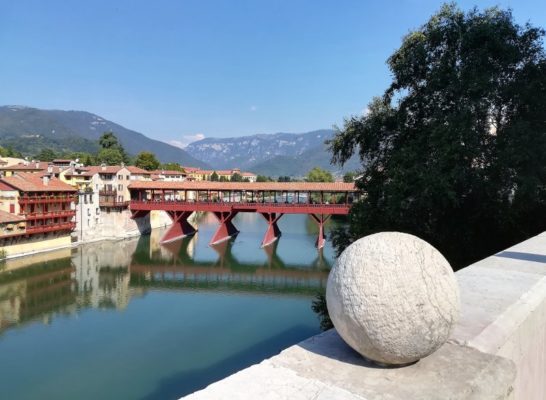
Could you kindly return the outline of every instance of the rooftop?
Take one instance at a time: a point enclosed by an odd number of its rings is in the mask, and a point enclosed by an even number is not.
[[[216,182],[202,181],[198,182],[194,181],[176,182],[171,182],[154,181],[150,182],[134,182],[129,185],[130,189],[160,189],[171,190],[208,190],[237,191],[241,190],[245,191],[288,191],[292,192],[297,191],[304,192],[308,191],[319,192],[351,192],[358,191],[353,183],[335,183],[293,182],[262,182],[258,183],[242,182]]]
[[[55,178],[49,178],[45,185],[43,178],[37,174],[20,172],[12,176],[0,178],[0,181],[18,190],[26,192],[76,192],[75,188]]]

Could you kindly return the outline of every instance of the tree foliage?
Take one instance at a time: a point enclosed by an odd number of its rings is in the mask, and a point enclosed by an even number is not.
[[[150,171],[158,169],[160,165],[160,163],[157,159],[154,153],[145,151],[139,153],[136,157],[135,162],[135,166]]]
[[[160,165],[160,168],[164,169],[162,170],[167,170],[176,171],[185,172],[184,168],[178,163],[170,162],[166,163],[164,163]]]
[[[210,177],[210,180],[213,181],[219,181],[219,175],[215,172],[217,171],[213,171],[213,172]]]
[[[96,159],[98,163],[103,163],[109,165],[120,165],[124,160],[123,156],[119,150],[114,148],[108,148],[104,149],[101,149],[97,155]]]
[[[37,160],[50,162],[51,161],[52,161],[58,157],[58,154],[53,150],[49,148],[45,148],[41,150],[33,157]]]
[[[278,178],[278,182],[291,182],[291,177],[289,176],[279,176]]]
[[[511,12],[495,8],[465,12],[452,5],[445,5],[420,28],[404,37],[401,47],[387,60],[394,79],[383,96],[372,101],[367,116],[349,118],[329,143],[334,162],[343,164],[357,150],[362,161],[363,177],[357,183],[366,195],[364,200],[352,209],[347,237],[340,231],[334,238],[339,250],[349,242],[367,234],[387,230],[396,230],[412,233],[434,244],[456,268],[486,256],[545,229],[546,197],[546,59],[542,41],[544,31],[529,24],[520,26],[515,23]]]
[[[320,168],[321,167],[316,167],[311,170],[308,173],[305,180],[308,182],[334,182],[334,178],[330,172]]]
[[[113,132],[104,132],[99,139],[99,144],[101,149],[97,155],[97,161],[100,162],[106,163],[111,165],[123,163],[128,164],[131,162],[130,158],[116,136]],[[121,161],[113,162],[115,160],[119,160]]]
[[[262,175],[257,175],[256,182],[271,182],[274,180],[271,177]]]
[[[240,174],[236,172],[232,174],[231,179],[232,182],[243,182],[243,176]]]

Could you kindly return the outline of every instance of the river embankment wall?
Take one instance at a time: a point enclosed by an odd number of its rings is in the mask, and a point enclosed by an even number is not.
[[[6,252],[8,259],[27,256],[60,249],[74,247],[81,244],[97,242],[108,240],[118,240],[148,234],[154,229],[161,228],[171,225],[172,221],[168,214],[163,211],[152,211],[144,217],[132,219],[130,210],[125,209],[121,210],[104,211],[97,215],[95,223],[88,227],[82,225],[86,224],[85,219],[77,212],[76,219],[76,229],[70,234],[58,235],[46,238],[40,237],[31,237],[12,245],[2,247]],[[194,221],[191,217],[189,221]]]
[[[322,333],[283,351],[278,355],[243,370],[186,397],[189,400],[230,399],[360,399],[489,399],[544,400],[546,394],[546,232],[460,270],[456,274],[461,296],[461,316],[449,340],[436,352],[412,365],[399,368],[385,368],[369,363],[345,344],[334,329]]]

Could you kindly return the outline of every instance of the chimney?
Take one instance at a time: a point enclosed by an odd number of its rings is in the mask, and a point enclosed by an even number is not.
[[[49,180],[50,180],[49,175],[45,175],[45,173],[42,178],[43,184],[44,186],[48,186]]]
[[[121,162],[121,167],[124,168],[125,166],[124,162]]]
[[[106,170],[106,165],[107,164],[103,163],[101,164],[101,168],[103,171]]]
[[[52,173],[53,171],[53,166],[49,165],[48,166],[47,171],[48,173]]]
[[[39,170],[40,163],[38,162],[40,161],[36,162],[35,166],[37,170],[38,168]]]

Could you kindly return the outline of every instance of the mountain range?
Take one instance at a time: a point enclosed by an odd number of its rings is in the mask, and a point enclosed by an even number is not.
[[[133,156],[142,151],[151,151],[163,162],[176,162],[182,165],[213,169],[223,169],[238,168],[269,176],[303,176],[311,169],[317,166],[338,174],[360,168],[356,156],[349,160],[343,169],[330,164],[330,156],[324,142],[334,136],[334,130],[318,130],[300,134],[290,133],[261,134],[228,138],[206,138],[192,143],[183,149],[150,138],[141,133],[129,129],[91,113],[83,111],[48,110],[19,106],[0,106],[0,146],[9,146],[25,155],[33,156],[46,147],[61,153],[72,152],[96,152],[98,148],[98,140],[105,131],[114,132],[127,152]]]
[[[103,133],[109,131],[114,132],[125,149],[130,155],[135,155],[142,151],[150,151],[156,154],[159,160],[163,162],[177,162],[181,164],[207,168],[211,166],[193,157],[182,149],[157,140],[152,139],[138,132],[130,130],[120,125],[88,112],[80,111],[44,110],[35,108],[18,106],[0,106],[0,145],[4,147],[9,146],[25,155],[32,155],[38,153],[41,149],[49,148],[58,152],[96,152],[98,148],[98,140]]]
[[[273,176],[301,176],[314,167],[319,167],[339,174],[344,171],[357,169],[359,164],[356,158],[352,158],[343,168],[329,164],[331,156],[326,148],[325,141],[332,138],[334,134],[334,130],[318,130],[300,134],[288,133],[262,134],[228,138],[206,138],[189,144],[186,148],[192,155],[218,169],[229,168],[236,166],[255,173]]]

